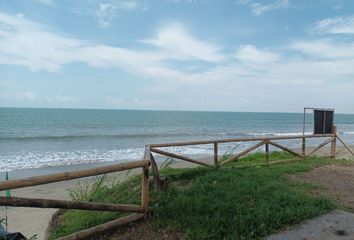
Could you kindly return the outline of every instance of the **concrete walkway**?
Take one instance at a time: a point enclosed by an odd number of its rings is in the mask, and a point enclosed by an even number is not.
[[[269,236],[266,240],[332,240],[354,240],[354,214],[344,211],[336,210],[332,212],[318,217],[317,217],[302,224],[280,233]]]

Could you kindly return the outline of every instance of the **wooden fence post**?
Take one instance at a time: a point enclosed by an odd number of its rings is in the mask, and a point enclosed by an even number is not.
[[[150,162],[152,170],[153,175],[154,187],[156,189],[160,189],[160,179],[159,170],[156,162],[152,154],[150,145],[146,145],[145,148],[145,154],[144,159],[148,160]]]
[[[214,142],[214,166],[217,167],[218,165],[218,143],[216,142]]]
[[[147,217],[149,204],[149,167],[143,167],[142,170],[142,181],[141,200],[141,204],[144,209],[145,218]]]
[[[335,158],[336,154],[336,150],[337,134],[337,130],[336,126],[333,126],[333,139],[331,143],[331,158]]]
[[[306,157],[306,139],[304,135],[302,138],[302,155],[305,159]]]
[[[268,164],[269,162],[269,140],[266,140],[265,143],[265,159]]]

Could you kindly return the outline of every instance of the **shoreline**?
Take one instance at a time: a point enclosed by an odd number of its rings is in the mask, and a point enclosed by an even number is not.
[[[38,240],[44,239],[48,224],[51,220],[52,216],[58,209],[46,209],[14,207],[9,207],[7,211],[9,226],[8,230],[12,232],[20,232],[28,237],[34,236],[36,234]],[[55,199],[70,200],[68,189],[77,187],[79,183],[83,185],[88,183],[92,177],[85,177],[87,178],[82,178],[36,186],[11,190],[12,196],[21,197],[27,197]],[[50,167],[38,168],[32,169],[16,170],[10,172],[10,179],[16,179],[49,174],[95,167],[115,164],[122,161],[112,162],[98,163],[88,163]],[[176,160],[169,166],[175,168],[194,167],[198,165],[191,163],[180,160]],[[338,150],[340,153],[336,158],[349,158],[350,154],[343,150],[343,146],[338,146]],[[128,176],[123,172],[116,172],[107,175],[122,179]],[[207,156],[200,156],[198,159],[212,164],[213,159],[211,155]],[[326,146],[317,153],[318,156],[325,156],[331,147]],[[162,164],[166,157],[160,156],[156,158],[158,165]],[[4,219],[5,213],[5,207],[0,207],[0,217]],[[0,172],[0,179],[5,179],[5,172]],[[308,147],[306,151],[310,151],[316,147]],[[135,174],[138,170],[136,171],[132,171],[129,175]],[[6,192],[2,191],[0,195],[4,196]],[[302,150],[296,147],[295,151],[300,151]],[[36,222],[32,220],[36,218]]]
[[[118,161],[94,162],[73,164],[65,165],[47,166],[35,168],[20,169],[9,171],[8,172],[10,180],[32,177],[36,176],[52,174],[71,171],[79,170],[98,167],[111,165],[124,162],[135,161],[135,160],[127,160],[128,161],[116,160]],[[206,161],[209,163],[213,162],[213,158],[212,154],[196,154],[192,155],[184,155],[198,160]],[[337,155],[338,158],[346,158],[351,157],[349,153],[341,144],[337,144],[337,152],[339,152]],[[195,164],[178,159],[171,164],[175,167],[182,167],[195,166]],[[330,146],[325,146],[316,153],[315,155],[323,157],[326,156],[326,152],[329,152]],[[160,166],[169,157],[156,154],[155,159]],[[0,172],[0,181],[4,181],[5,177],[6,171],[2,171],[4,172]],[[317,146],[310,146],[306,148],[307,152],[312,151]],[[295,148],[290,148],[296,152],[301,153],[301,147],[297,147]],[[270,149],[270,151],[282,151],[281,149],[275,148],[274,149]],[[351,147],[354,152],[354,145],[349,146]],[[143,157],[140,158],[136,160],[142,160]],[[222,156],[219,152],[219,157]],[[180,162],[185,163],[181,164]]]
[[[71,171],[93,168],[104,166],[107,166],[115,164],[122,163],[139,160],[143,160],[143,157],[135,160],[122,161],[120,160],[116,161],[96,162],[84,163],[64,165],[40,167],[36,168],[20,169],[9,171],[8,172],[10,180],[14,180],[16,179],[32,177],[36,176],[52,174]],[[207,154],[198,154],[194,155],[190,155],[196,159],[207,160],[211,156]],[[168,157],[162,156],[155,156],[155,159],[160,166]],[[0,181],[4,181],[6,172],[0,172]],[[181,160],[177,160],[175,163],[180,161],[185,162]]]

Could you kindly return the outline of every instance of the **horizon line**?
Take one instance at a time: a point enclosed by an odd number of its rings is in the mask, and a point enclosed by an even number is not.
[[[114,108],[85,108],[77,107],[79,108],[74,107],[70,108],[64,107],[14,107],[0,106],[0,108],[15,109],[38,109],[69,110],[98,110],[129,111],[155,111],[176,112],[213,112],[218,113],[216,112],[223,113],[278,113],[282,114],[291,113],[303,113],[303,108],[301,112],[290,112],[270,111],[241,111],[221,110],[181,110],[161,109],[128,109],[122,108],[118,109]],[[335,110],[335,114],[354,114],[354,113],[344,112],[336,112]],[[318,107],[319,109],[323,109],[323,107]]]

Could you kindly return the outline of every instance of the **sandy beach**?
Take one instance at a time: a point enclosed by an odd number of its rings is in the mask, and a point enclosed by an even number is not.
[[[45,233],[52,216],[58,209],[46,209],[24,208],[19,208],[9,207],[7,208],[8,224],[8,230],[11,232],[19,232],[28,237],[36,235],[38,240],[41,240],[45,238]],[[87,178],[83,179],[79,179],[54,183],[38,186],[12,190],[11,192],[12,196],[21,197],[29,197],[54,199],[69,200],[70,198],[68,189],[77,187],[79,183],[82,184],[87,184],[90,179]],[[70,166],[64,166],[48,168],[32,169],[11,172],[11,179],[28,177],[54,173],[94,167],[104,165],[113,164],[112,163],[98,164],[85,164]],[[175,161],[171,166],[176,168],[183,167],[193,167],[197,165],[188,162],[180,161]],[[350,158],[350,154],[340,146],[338,149],[338,158]],[[328,155],[329,148],[324,148],[318,152],[318,156],[323,156]],[[5,207],[0,207],[0,216],[3,218],[6,212]],[[109,176],[120,177],[125,176],[125,172],[119,174],[119,173],[112,174]],[[212,162],[212,158],[202,158],[203,161]],[[314,148],[309,147],[307,151],[310,151]],[[1,179],[4,179],[3,173],[1,173]],[[139,172],[138,168],[135,172]],[[4,195],[3,191],[0,195]]]

